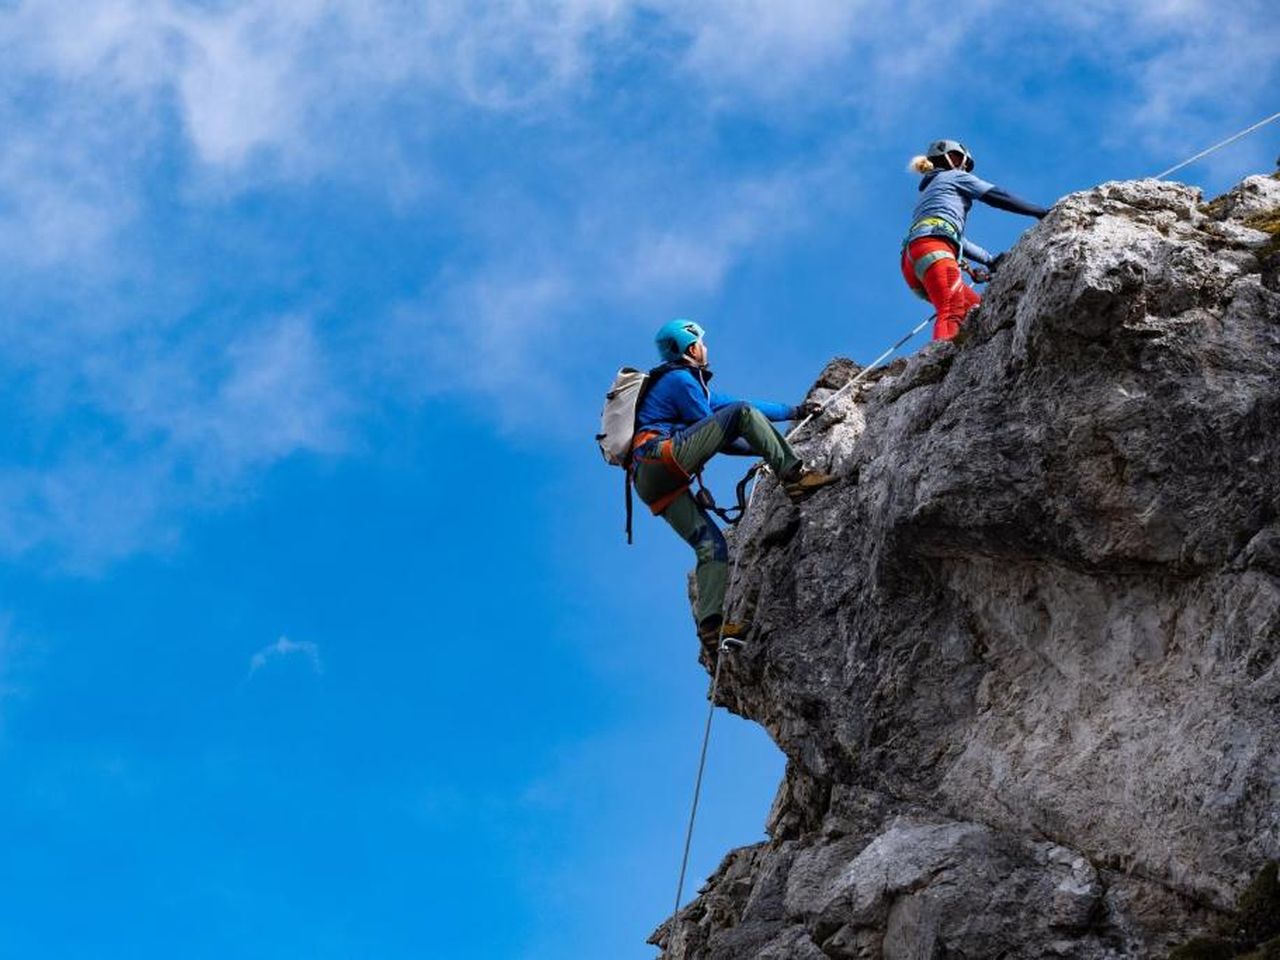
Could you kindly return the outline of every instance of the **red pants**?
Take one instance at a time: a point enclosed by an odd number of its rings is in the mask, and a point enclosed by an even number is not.
[[[981,301],[980,295],[963,281],[954,246],[946,240],[939,237],[922,237],[910,243],[904,252],[901,265],[904,278],[912,290],[926,297],[935,307],[934,340],[949,340],[956,336],[967,312]],[[933,252],[944,252],[949,255],[936,260],[927,267],[921,281],[916,278],[914,262]]]

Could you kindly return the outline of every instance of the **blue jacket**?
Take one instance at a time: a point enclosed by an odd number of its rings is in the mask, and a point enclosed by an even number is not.
[[[912,228],[907,238],[908,242],[923,236],[943,236],[955,243],[963,236],[968,213],[975,199],[997,208],[1020,214],[1041,218],[1048,213],[1047,209],[1024,201],[971,173],[959,170],[946,170],[924,176],[920,184],[921,197],[912,214]],[[964,238],[962,256],[988,266],[993,258],[984,248]],[[953,232],[943,227],[919,224],[924,219],[942,219],[955,228]]]
[[[708,383],[712,376],[709,370],[682,364],[666,363],[650,371],[650,378],[655,377],[637,407],[636,420],[636,432],[649,431],[668,437],[710,416],[716,411],[741,400],[710,390]],[[748,401],[771,421],[784,421],[796,418],[796,407],[777,403]]]

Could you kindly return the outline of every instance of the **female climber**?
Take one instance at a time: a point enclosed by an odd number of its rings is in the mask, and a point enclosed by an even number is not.
[[[901,269],[908,286],[919,296],[930,301],[935,308],[934,340],[950,340],[957,335],[968,311],[982,300],[979,294],[963,281],[960,257],[983,265],[972,273],[977,281],[985,283],[1004,255],[994,257],[964,236],[967,215],[974,199],[997,208],[1042,219],[1049,210],[1022,200],[1002,189],[973,175],[974,159],[962,143],[952,140],[939,140],[932,143],[926,155],[913,158],[909,169],[924,175],[919,186],[921,197],[913,212],[911,226],[902,247]]]

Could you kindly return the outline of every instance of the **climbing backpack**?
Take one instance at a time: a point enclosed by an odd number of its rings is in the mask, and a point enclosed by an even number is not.
[[[624,366],[618,372],[606,395],[601,418],[601,432],[595,436],[605,462],[624,468],[624,491],[626,514],[625,530],[628,544],[632,543],[632,474],[636,416],[641,401],[646,393],[661,377],[676,367],[670,363],[664,363],[647,372]],[[700,473],[693,477],[699,488],[694,497],[700,506],[718,516],[727,524],[735,525],[745,512],[746,488],[754,478],[759,467],[758,463],[749,469],[736,488],[737,504],[727,509],[719,507],[710,491],[703,483]]]
[[[605,461],[612,465],[625,467],[629,465],[635,429],[635,420],[638,404],[649,377],[648,373],[625,365],[618,372],[606,395],[601,418],[601,432],[595,436]]]
[[[626,515],[625,530],[628,544],[632,543],[632,457],[637,410],[644,395],[659,378],[672,369],[671,364],[663,364],[647,372],[625,366],[619,370],[606,395],[601,417],[601,432],[595,436],[605,462],[624,468],[624,491]]]

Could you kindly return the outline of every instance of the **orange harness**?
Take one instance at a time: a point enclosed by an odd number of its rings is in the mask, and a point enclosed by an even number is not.
[[[654,515],[660,515],[683,494],[688,491],[694,478],[681,466],[674,455],[672,438],[666,438],[659,444],[659,457],[636,457],[637,462],[648,463],[661,463],[673,474],[681,480],[681,485],[669,493],[664,495],[648,505]],[[633,441],[633,451],[638,449],[646,443],[661,435],[655,431],[645,431],[636,435]]]

